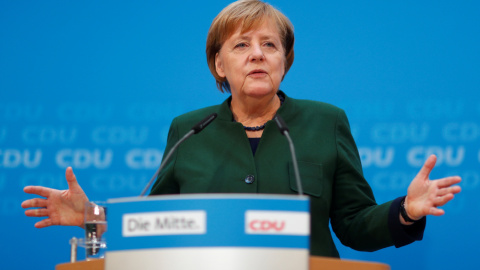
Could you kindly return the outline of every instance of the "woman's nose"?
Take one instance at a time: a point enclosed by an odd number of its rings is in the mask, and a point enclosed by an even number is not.
[[[260,45],[261,44],[257,44],[252,46],[250,57],[250,61],[264,60],[264,54],[262,49]]]

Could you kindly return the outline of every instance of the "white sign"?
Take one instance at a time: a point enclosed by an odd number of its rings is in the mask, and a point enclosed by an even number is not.
[[[165,211],[163,212],[155,212],[143,213],[127,214],[123,215],[122,234],[125,237],[140,236],[167,235],[206,234],[206,211]]]
[[[290,235],[310,235],[310,221],[308,212],[278,211],[262,211],[250,210],[245,212],[245,232],[248,234],[267,234]]]

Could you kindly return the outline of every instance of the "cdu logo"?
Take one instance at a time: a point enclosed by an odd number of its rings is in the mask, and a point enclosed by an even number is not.
[[[125,156],[125,161],[128,167],[132,169],[153,169],[159,166],[162,160],[163,152],[156,149],[140,149],[136,148],[129,151]]]
[[[23,167],[31,169],[39,166],[42,160],[42,151],[39,149],[34,150],[26,149],[22,150],[18,149],[0,149],[0,167],[7,168],[14,168]]]
[[[90,168],[93,167],[99,169],[103,169],[107,168],[111,165],[113,158],[113,151],[110,149],[105,150],[95,149],[62,149],[57,152],[55,159],[58,167],[63,168],[70,166],[80,169]]]
[[[310,234],[310,217],[308,212],[284,211],[273,211],[251,210],[245,212],[245,230],[246,234],[267,234],[290,235],[305,236]]]
[[[285,228],[285,220],[268,220],[264,219],[266,220],[252,220],[249,224],[249,228],[253,231],[257,231],[270,232],[268,231],[276,232],[280,232],[284,230]]]

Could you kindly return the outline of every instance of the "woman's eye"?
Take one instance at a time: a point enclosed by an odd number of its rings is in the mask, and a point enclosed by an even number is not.
[[[275,47],[275,44],[271,42],[267,42],[266,44],[265,42],[265,46],[270,47]]]
[[[246,43],[237,43],[239,44],[235,45],[235,48],[243,48],[247,46]]]

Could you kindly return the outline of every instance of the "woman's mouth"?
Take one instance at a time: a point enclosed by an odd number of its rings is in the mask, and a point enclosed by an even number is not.
[[[263,77],[267,75],[267,72],[264,70],[260,69],[256,69],[251,71],[248,73],[248,76],[256,78],[259,77]]]

